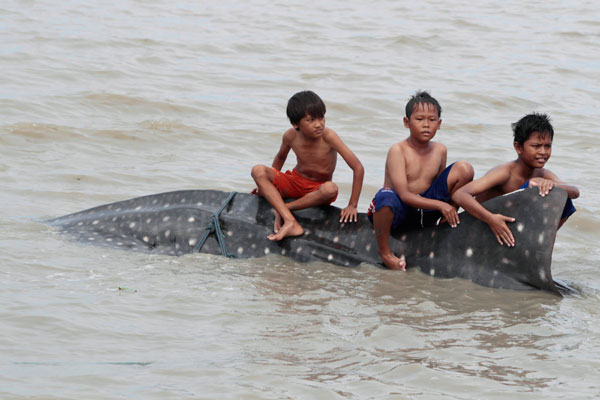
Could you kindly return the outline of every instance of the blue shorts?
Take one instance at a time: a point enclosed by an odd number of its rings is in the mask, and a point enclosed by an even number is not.
[[[569,198],[568,197],[561,216],[561,220],[567,218],[575,212],[576,210],[571,199]],[[528,180],[518,189],[524,189],[529,187],[529,180]]]
[[[411,229],[436,225],[443,215],[437,210],[427,210],[419,209],[406,205],[392,188],[382,188],[377,192],[370,205],[367,215],[372,224],[372,214],[384,207],[389,207],[393,210],[394,218],[392,224],[392,230],[403,229]],[[449,172],[454,164],[451,164],[434,180],[429,188],[424,192],[419,195],[429,199],[437,200],[450,203],[450,195],[447,181]]]

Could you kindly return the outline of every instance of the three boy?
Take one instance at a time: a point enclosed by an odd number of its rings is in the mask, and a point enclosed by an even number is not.
[[[441,105],[428,92],[420,91],[410,98],[405,108],[404,126],[409,129],[409,137],[391,146],[386,158],[384,187],[377,192],[371,203],[367,214],[374,227],[379,255],[386,268],[405,270],[406,262],[403,255],[393,254],[388,246],[392,230],[421,228],[445,222],[454,228],[460,223],[457,210],[460,205],[469,213],[487,223],[500,244],[515,245],[514,238],[506,223],[514,221],[512,217],[489,213],[480,203],[491,198],[529,186],[539,186],[540,195],[544,196],[555,186],[565,189],[569,197],[561,219],[561,225],[575,210],[570,200],[579,197],[579,190],[574,186],[561,182],[555,174],[543,168],[550,156],[553,136],[553,129],[546,115],[540,114],[527,115],[513,125],[515,141],[514,146],[518,156],[516,160],[493,168],[483,177],[473,181],[474,172],[472,166],[464,160],[446,166],[447,152],[445,145],[432,141],[441,125]],[[337,196],[337,186],[331,181],[338,152],[354,172],[351,198],[347,207],[342,210],[340,222],[357,221],[357,206],[365,170],[359,160],[332,130],[325,127],[325,105],[314,92],[297,92],[288,103],[287,113],[293,127],[284,133],[282,144],[271,167],[256,165],[251,172],[258,187],[252,192],[264,196],[275,209],[274,233],[267,237],[272,240],[280,240],[285,237],[301,235],[303,231],[291,211],[333,202]],[[280,170],[291,148],[299,161],[294,169],[283,174]],[[285,204],[283,198],[296,199]]]

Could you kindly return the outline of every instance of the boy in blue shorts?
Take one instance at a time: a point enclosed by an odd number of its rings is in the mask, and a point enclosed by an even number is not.
[[[386,268],[405,270],[406,262],[403,255],[398,256],[392,253],[389,247],[390,230],[405,230],[437,225],[441,219],[455,228],[459,222],[457,207],[451,203],[451,197],[455,191],[472,180],[474,172],[472,166],[465,161],[458,161],[446,168],[447,150],[445,146],[432,140],[441,125],[441,107],[436,99],[426,92],[422,91],[412,96],[405,108],[404,126],[411,132],[408,138],[391,146],[386,159],[384,187],[377,192],[368,210],[368,216],[374,226],[379,254]]]
[[[506,222],[515,222],[514,218],[498,214],[493,214],[479,203],[516,190],[533,186],[538,186],[540,196],[546,196],[553,187],[559,187],[567,191],[568,197],[560,222],[559,228],[575,210],[571,199],[579,198],[579,189],[572,185],[561,182],[557,176],[547,169],[543,168],[550,157],[554,132],[549,119],[545,114],[532,113],[525,116],[512,125],[514,136],[514,141],[513,145],[518,155],[516,160],[496,166],[489,171],[482,177],[460,188],[452,197],[453,201],[475,217],[487,223],[501,246],[505,244],[511,247],[515,245],[514,237]]]

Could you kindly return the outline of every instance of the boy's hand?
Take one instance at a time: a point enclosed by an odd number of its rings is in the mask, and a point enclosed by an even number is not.
[[[345,222],[343,223],[350,222],[357,222],[357,207],[352,205],[348,205],[347,207],[341,210],[341,212],[340,223]]]
[[[510,247],[515,247],[515,242],[514,237],[511,231],[507,226],[506,222],[514,222],[516,218],[509,217],[499,214],[493,214],[488,224],[495,236],[500,245],[505,244]]]
[[[555,186],[555,182],[551,180],[544,179],[539,177],[535,178],[532,178],[529,182],[529,187],[533,187],[535,186],[539,187],[539,194],[543,197],[547,195],[551,189]]]
[[[459,218],[457,210],[453,206],[449,204],[441,201],[441,205],[439,209],[443,216],[443,220],[447,222],[453,229],[460,223]]]

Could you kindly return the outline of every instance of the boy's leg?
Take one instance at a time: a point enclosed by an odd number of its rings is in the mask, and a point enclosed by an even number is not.
[[[318,189],[290,202],[285,203],[288,209],[292,211],[299,210],[315,206],[326,204],[330,204],[338,195],[338,189],[337,185],[330,181],[329,181],[322,184]]]
[[[473,180],[474,175],[474,171],[472,165],[465,161],[456,161],[452,166],[448,175],[447,182],[450,199],[456,190],[465,185]],[[450,201],[450,203],[456,207],[456,205]]]
[[[256,165],[252,170],[251,174],[257,185],[259,194],[264,197],[274,208],[276,213],[282,218],[283,224],[277,232],[268,236],[268,239],[278,241],[288,236],[298,236],[302,234],[303,230],[299,223],[295,220],[294,216],[285,204],[281,195],[273,183],[275,177],[275,173],[273,169],[264,165]]]
[[[405,271],[406,267],[406,263],[403,256],[401,259],[394,255],[389,246],[389,240],[391,228],[394,217],[393,209],[387,206],[378,210],[372,214],[372,218],[378,247],[378,251],[383,263],[387,268],[395,270],[401,270]]]

